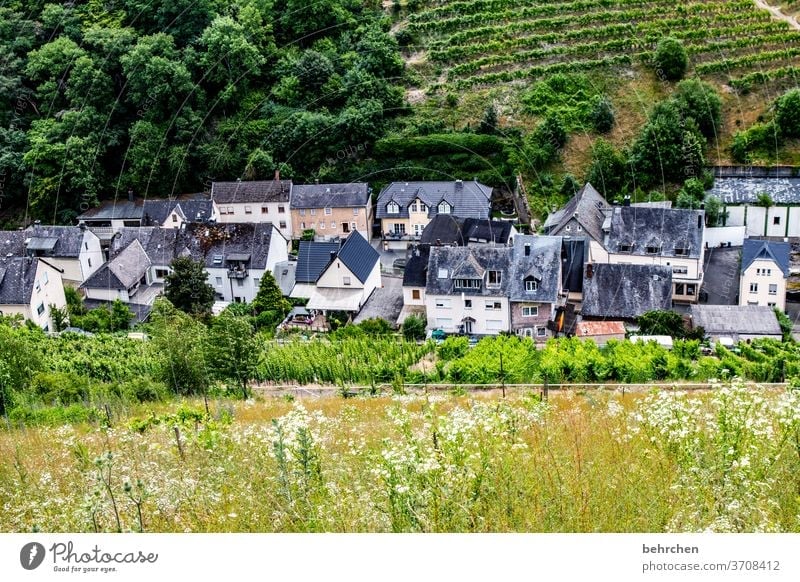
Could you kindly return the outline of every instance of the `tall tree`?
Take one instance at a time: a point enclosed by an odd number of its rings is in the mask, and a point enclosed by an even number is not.
[[[254,374],[258,359],[258,345],[253,333],[253,328],[246,317],[238,316],[226,310],[213,320],[209,334],[207,349],[207,360],[215,375],[222,380],[230,380],[235,381],[242,393],[244,400],[249,397],[248,385]]]
[[[203,264],[186,257],[181,257],[174,260],[171,265],[173,271],[165,278],[165,297],[177,308],[187,313],[195,315],[208,315],[214,302],[215,293],[214,289],[208,282],[208,275]]]

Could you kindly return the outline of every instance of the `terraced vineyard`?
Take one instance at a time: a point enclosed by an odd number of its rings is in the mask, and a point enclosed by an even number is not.
[[[490,86],[520,80],[534,80],[557,72],[578,71],[648,62],[660,37],[669,35],[682,39],[688,51],[694,74],[705,77],[722,75],[735,87],[742,88],[780,78],[794,78],[800,55],[800,33],[758,6],[751,0],[704,0],[685,3],[667,0],[463,0],[428,2],[427,8],[409,16],[407,29],[416,36],[428,62],[437,67],[437,77],[430,88],[450,87],[461,90],[478,86]]]

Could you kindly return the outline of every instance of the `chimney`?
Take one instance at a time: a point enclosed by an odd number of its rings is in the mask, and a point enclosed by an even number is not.
[[[276,181],[280,181],[280,170],[278,169],[275,170],[274,179]]]
[[[129,188],[128,191],[128,200],[129,202],[133,202],[134,200],[134,192],[132,188]]]
[[[458,191],[459,191],[463,189],[463,181],[460,179],[459,179],[455,181],[455,190]]]
[[[623,206],[628,207],[631,205],[631,199],[629,195],[626,195],[623,200]]]
[[[702,229],[702,218],[703,220],[702,214],[698,214],[697,219],[697,227],[698,229]]]
[[[590,280],[593,276],[593,264],[589,262],[586,266],[586,278]]]
[[[80,225],[79,223],[79,228],[81,231],[85,231],[86,230],[86,226],[85,223],[81,223]]]
[[[336,259],[337,255],[337,251],[333,250],[331,250],[330,253],[330,262],[332,262]]]
[[[436,246],[441,246],[441,241],[440,239],[436,239]]]
[[[530,256],[531,246],[528,242],[524,246],[524,255],[526,256]]]
[[[319,179],[317,178],[315,178],[315,184],[318,185],[319,183]]]

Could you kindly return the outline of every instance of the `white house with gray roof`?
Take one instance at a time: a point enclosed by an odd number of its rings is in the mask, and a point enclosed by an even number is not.
[[[157,289],[150,293],[151,282],[147,276],[152,264],[147,254],[139,240],[135,239],[107,262],[80,286],[88,300],[111,302],[118,299],[125,303],[133,303],[143,305],[150,305],[161,289]]]
[[[742,249],[740,279],[739,305],[758,305],[778,308],[783,312],[786,307],[786,291],[790,265],[790,243],[774,242],[764,240],[746,239]]]
[[[280,174],[276,171],[274,180],[251,181],[213,182],[211,192],[216,215],[220,223],[272,223],[285,239],[292,240],[292,224],[290,210],[290,202],[293,186],[292,180],[280,180]]]
[[[491,211],[492,188],[474,180],[470,181],[457,180],[446,182],[427,181],[411,182],[392,182],[381,191],[376,204],[376,218],[380,221],[384,249],[406,250],[410,242],[419,241],[423,231],[433,217],[439,214],[448,214],[460,218],[489,219]]]
[[[66,305],[62,276],[62,270],[51,264],[47,259],[31,257],[4,257],[0,258],[0,315],[7,316],[21,315],[25,321],[30,321],[46,331],[53,330],[52,308],[63,309]]]
[[[604,225],[612,207],[591,184],[587,182],[570,200],[565,206],[549,214],[543,226],[544,234],[552,236],[577,237],[584,237],[588,242],[588,261],[593,262],[608,262],[608,253],[605,248]]]

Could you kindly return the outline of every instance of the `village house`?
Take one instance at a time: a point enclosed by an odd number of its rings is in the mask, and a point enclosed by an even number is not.
[[[491,210],[492,188],[474,180],[465,182],[461,180],[447,182],[422,181],[418,182],[393,182],[381,191],[376,204],[376,217],[380,222],[384,250],[406,250],[410,243],[418,242],[425,228],[433,217],[440,214],[466,218],[489,219]]]
[[[163,289],[163,285],[155,284],[148,277],[152,263],[140,242],[135,239],[129,244],[116,254],[89,277],[80,287],[87,300],[95,302],[112,302],[118,299],[125,303],[147,306],[151,305],[156,297]]]
[[[484,335],[511,331],[510,305],[510,293],[512,273],[513,248],[504,246],[485,246],[451,247],[431,247],[426,281],[425,298],[428,327],[440,329],[445,332]]]
[[[668,310],[672,308],[672,270],[669,266],[653,265],[591,263],[586,265],[581,314],[585,319],[603,319],[634,320],[647,311],[656,310]]]
[[[772,307],[776,307],[782,311],[786,309],[786,288],[789,275],[790,255],[790,244],[782,242],[772,242],[764,240],[746,239],[742,249],[740,282],[739,305],[758,305]]]
[[[418,244],[460,246],[465,246],[469,244],[496,244],[505,245],[510,244],[518,233],[511,222],[490,220],[486,219],[462,218],[446,214],[435,215],[424,229]]]
[[[428,265],[431,246],[426,244],[419,244],[413,250],[404,270],[402,286],[403,292],[403,307],[397,322],[400,326],[410,314],[425,317],[426,312],[425,308]]]
[[[143,205],[143,211],[142,226],[147,226],[178,229],[185,223],[198,222],[196,223],[216,222],[218,218],[216,214],[215,207],[210,198],[202,197],[186,198],[174,200],[146,200]]]
[[[381,287],[380,255],[357,230],[350,233],[336,254],[331,253],[331,260],[320,273],[306,307],[310,310],[316,310],[324,312],[339,311],[358,313],[377,287]]]
[[[348,184],[328,184],[296,185],[292,186],[290,204],[293,237],[298,238],[307,230],[313,230],[317,238],[329,239],[347,235],[356,229],[367,240],[371,240],[373,215],[369,189],[367,183],[352,183]]]
[[[294,270],[294,285],[289,295],[293,298],[310,298],[319,279],[325,269],[336,257],[341,247],[341,240],[332,241],[300,241],[296,264]]]
[[[2,256],[0,260],[0,315],[5,316],[21,315],[25,321],[30,321],[46,331],[54,330],[52,315],[52,308],[63,309],[66,305],[61,269],[49,263],[47,259],[32,257],[10,257]]]
[[[776,315],[772,307],[753,305],[701,305],[691,305],[689,309],[690,322],[692,328],[702,327],[707,337],[716,342],[723,338],[728,338],[735,342],[761,338],[781,340],[783,335]]]
[[[554,318],[558,304],[566,302],[566,297],[562,292],[562,263],[561,259],[562,243],[561,237],[547,236],[520,236],[514,238],[512,265],[509,288],[511,315],[511,331],[519,335],[532,338],[538,341],[544,341],[553,335],[549,325]]]
[[[587,258],[589,262],[608,262],[608,254],[605,248],[605,240],[603,226],[612,207],[591,184],[587,182],[565,206],[549,215],[543,226],[543,234],[555,236],[584,237],[588,242],[588,254]]]
[[[211,196],[219,223],[272,223],[286,240],[292,240],[292,222],[290,212],[290,200],[293,188],[292,180],[280,180],[280,173],[276,171],[274,180],[255,181],[213,182],[211,192]]]

